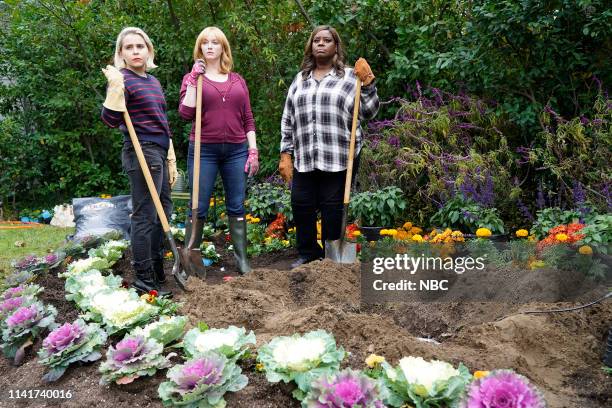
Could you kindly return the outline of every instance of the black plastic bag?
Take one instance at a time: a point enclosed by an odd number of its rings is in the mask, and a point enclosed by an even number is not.
[[[131,196],[127,195],[123,195],[105,199],[97,197],[77,198],[73,198],[73,206],[76,228],[74,238],[79,238],[90,235],[96,236],[100,236],[112,231],[118,231],[122,233],[125,239],[129,239],[130,235],[130,216],[132,212],[132,207]]]

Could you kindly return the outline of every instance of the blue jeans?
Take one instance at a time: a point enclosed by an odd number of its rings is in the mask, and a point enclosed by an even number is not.
[[[210,199],[213,193],[217,173],[220,171],[225,193],[226,212],[228,216],[235,217],[245,216],[244,203],[245,199],[247,174],[244,169],[248,155],[248,143],[202,143],[200,155],[199,197],[198,212],[198,218],[206,218]],[[194,144],[190,141],[187,160],[188,168],[188,175],[191,186],[193,179]]]

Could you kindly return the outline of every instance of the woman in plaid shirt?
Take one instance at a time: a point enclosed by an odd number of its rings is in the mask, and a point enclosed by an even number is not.
[[[358,59],[354,69],[345,66],[342,43],[336,30],[329,26],[316,27],[307,42],[301,69],[290,86],[286,100],[281,125],[281,154],[279,170],[286,182],[293,180],[291,191],[292,210],[297,232],[298,260],[292,264],[292,268],[324,257],[323,250],[317,241],[316,221],[317,211],[321,211],[322,225],[322,241],[339,239],[343,205],[343,196],[346,173],[357,77],[361,78],[362,84],[359,120],[366,120],[374,117],[379,107],[379,101],[372,71],[365,59]],[[354,174],[357,170],[359,155],[362,144],[362,131],[358,125],[356,138]]]

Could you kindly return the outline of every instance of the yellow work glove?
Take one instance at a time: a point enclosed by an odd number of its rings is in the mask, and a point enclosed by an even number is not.
[[[283,179],[288,183],[292,180],[293,172],[293,167],[292,158],[289,153],[280,153],[280,160],[278,169]]]
[[[362,82],[363,86],[368,86],[375,78],[375,77],[367,61],[363,58],[360,58],[356,61],[354,71],[356,76],[360,78]]]
[[[175,152],[173,146],[172,139],[170,139],[169,147],[167,157],[167,164],[169,176],[169,183],[172,190],[178,178],[178,172],[176,164],[176,159]]]
[[[107,108],[114,111],[123,112],[127,111],[124,92],[124,79],[122,74],[118,69],[111,65],[107,65],[105,69],[103,68],[102,70],[108,81],[108,84],[105,102],[102,105]]]

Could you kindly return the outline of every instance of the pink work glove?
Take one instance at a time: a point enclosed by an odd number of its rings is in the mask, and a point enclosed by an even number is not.
[[[204,61],[200,59],[198,59],[194,64],[190,73],[188,77],[187,78],[186,83],[188,86],[197,87],[197,80],[199,76],[204,74],[206,69]]]
[[[248,173],[248,176],[251,177],[257,173],[259,169],[258,149],[254,148],[248,148],[248,157],[244,169],[245,173]]]

